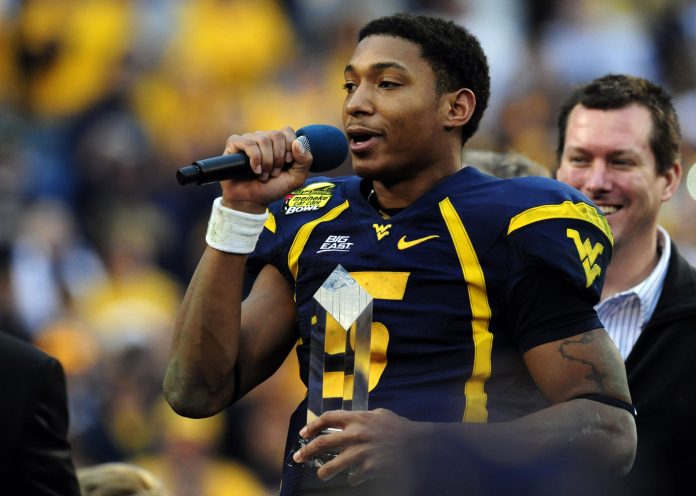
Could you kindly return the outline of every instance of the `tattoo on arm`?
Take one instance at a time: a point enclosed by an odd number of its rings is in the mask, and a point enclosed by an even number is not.
[[[594,339],[594,334],[590,331],[582,334],[579,339],[566,339],[559,345],[559,351],[564,359],[577,362],[588,367],[590,372],[585,377],[590,381],[596,383],[600,391],[604,392],[603,380],[607,378],[607,374],[600,371],[595,363],[585,358],[579,358],[573,355],[569,348],[573,345],[585,345],[593,343]]]

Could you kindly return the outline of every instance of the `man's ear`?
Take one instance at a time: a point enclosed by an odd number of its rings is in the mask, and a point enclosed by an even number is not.
[[[444,97],[443,102],[445,114],[445,120],[444,124],[446,129],[451,129],[464,126],[470,120],[476,105],[476,98],[473,92],[465,87],[454,92],[448,93]]]
[[[661,198],[662,202],[666,202],[672,198],[680,183],[682,174],[682,167],[680,162],[676,160],[664,175],[666,181],[665,186],[663,190]]]

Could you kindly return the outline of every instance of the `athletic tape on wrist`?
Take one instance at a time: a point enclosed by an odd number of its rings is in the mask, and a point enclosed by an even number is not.
[[[269,215],[267,211],[262,214],[254,214],[238,211],[221,205],[222,198],[218,197],[214,200],[206,236],[206,243],[213,248],[227,253],[244,254],[251,253],[255,248],[258,238]]]

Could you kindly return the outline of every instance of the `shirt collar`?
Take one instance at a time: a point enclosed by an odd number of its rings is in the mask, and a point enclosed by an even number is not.
[[[615,302],[630,297],[637,297],[640,303],[642,322],[643,327],[651,318],[662,290],[668,267],[668,263],[671,253],[671,238],[665,229],[658,225],[657,238],[657,243],[658,249],[661,253],[660,258],[655,267],[648,277],[634,287],[612,296],[601,302],[598,306],[611,306],[610,302]]]

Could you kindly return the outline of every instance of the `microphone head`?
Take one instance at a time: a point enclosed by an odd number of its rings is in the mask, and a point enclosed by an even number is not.
[[[314,159],[310,171],[313,172],[322,172],[334,169],[340,166],[345,160],[348,154],[348,142],[342,131],[333,126],[316,124],[302,127],[296,133],[298,137],[311,152]]]

